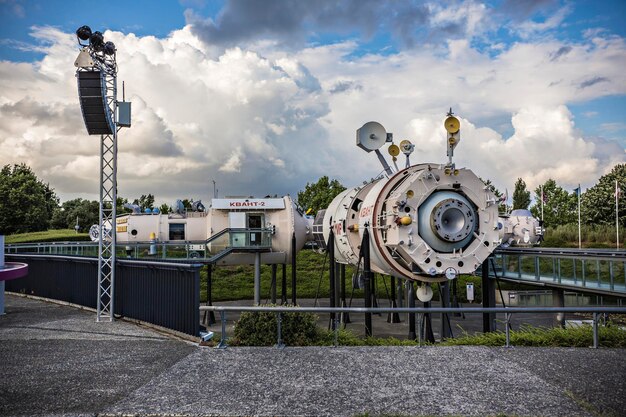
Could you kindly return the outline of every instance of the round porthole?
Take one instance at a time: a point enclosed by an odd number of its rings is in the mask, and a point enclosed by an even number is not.
[[[132,229],[130,233],[131,233],[132,236],[136,236],[138,233],[139,232],[135,229]]]

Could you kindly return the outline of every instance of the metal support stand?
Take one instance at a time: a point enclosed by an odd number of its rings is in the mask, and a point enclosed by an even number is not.
[[[511,313],[506,312],[508,313],[505,313],[505,336],[506,342],[505,347],[511,347],[510,344],[510,327]]]
[[[116,95],[116,77],[113,77],[113,94],[112,115],[115,127],[113,134],[101,135],[100,170],[99,230],[99,245],[97,307],[97,314],[96,321],[114,321],[114,295],[116,256],[115,250],[116,244],[116,230],[117,168],[117,124],[115,119]],[[110,224],[110,235],[106,232]]]
[[[277,313],[277,344],[274,346],[279,349],[284,349],[285,345],[283,341],[282,334],[282,313],[278,312],[280,313]]]
[[[206,306],[212,306],[212,265],[208,264],[207,267],[207,299]],[[205,311],[203,319],[203,323],[209,326],[216,323],[215,316],[213,311]]]
[[[376,274],[372,273],[370,281],[371,289],[372,304],[373,308],[378,308],[377,293],[377,287],[376,282],[377,284]],[[381,316],[381,313],[376,313],[376,315]]]
[[[276,293],[277,293],[276,288],[277,283],[276,281],[277,269],[277,265],[272,263],[271,268],[271,291],[270,289],[271,295],[271,302],[272,304],[276,304],[276,298],[277,300]]]
[[[391,308],[397,308],[396,297],[396,278],[392,276],[390,278],[390,289],[391,293],[390,294]],[[400,323],[400,318],[398,312],[388,312],[387,323]]]
[[[424,330],[424,339],[433,344],[435,341],[432,325],[432,319],[430,313],[424,313],[422,319],[425,323],[421,326]],[[424,308],[431,308],[431,302],[424,302],[423,305]]]
[[[489,257],[482,264],[482,300],[484,308],[490,308],[495,307],[495,286],[493,280],[489,278]],[[483,313],[483,333],[494,332],[496,328],[495,323],[495,313]]]
[[[226,316],[224,311],[220,311],[221,329],[221,336],[219,344],[215,347],[218,349],[223,349],[227,348],[226,337]]]
[[[564,307],[565,302],[564,291],[563,289],[558,289],[554,288],[556,289],[552,289],[552,305],[555,307]],[[563,328],[565,327],[565,313],[556,313],[554,316],[555,326]]]
[[[254,303],[256,306],[260,305],[260,301],[261,297],[260,293],[261,265],[261,253],[257,252],[255,255],[254,274]]]
[[[361,244],[361,249],[363,257],[363,272],[365,292],[365,308],[372,308],[372,302],[370,278],[371,278],[370,255],[369,233],[367,228],[365,228]],[[365,313],[365,333],[366,337],[372,337],[372,314],[368,312],[369,313]]]
[[[335,273],[336,265],[334,253],[335,246],[334,241],[334,233],[331,227],[329,234],[327,244],[328,255],[329,261],[329,300],[331,309],[336,307],[335,288],[336,287],[335,280]],[[336,313],[332,312],[331,311],[329,319],[329,328],[334,331],[335,319]]]
[[[448,313],[441,313],[441,333],[440,333],[442,341],[448,338],[452,337],[449,315]],[[449,282],[442,282],[440,285],[440,289],[441,307],[446,308],[450,306],[450,286]]]
[[[593,344],[592,348],[597,349],[599,345],[598,322],[598,313],[593,313]]]
[[[458,300],[458,295],[457,297],[458,289],[458,279],[454,279],[456,280],[453,280],[453,285],[452,289],[453,289],[452,303],[452,307],[455,308],[460,308],[461,304]],[[461,317],[465,320],[465,315],[466,314],[462,313],[455,312],[453,317]]]
[[[291,247],[291,254],[292,268],[291,272],[292,284],[292,303],[294,306],[297,305],[296,284],[296,237],[294,232],[292,236]]]
[[[340,265],[341,293],[341,307],[347,307],[346,294],[346,267],[345,263]],[[350,316],[349,318],[349,313],[341,313],[340,319],[341,318],[340,322],[345,325],[351,323]]]
[[[407,280],[406,284],[408,288],[407,303],[408,308],[415,308],[415,291],[414,282],[411,280]],[[415,313],[410,313],[408,318],[409,322],[409,327],[408,340],[414,340],[417,338],[416,333],[416,328]]]
[[[286,269],[286,264],[282,264],[282,270],[281,291],[281,304],[283,305],[287,304],[287,290]]]

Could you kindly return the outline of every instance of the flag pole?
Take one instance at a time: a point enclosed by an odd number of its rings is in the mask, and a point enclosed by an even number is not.
[[[543,184],[541,184],[541,221],[543,221]]]
[[[579,245],[579,249],[583,248],[582,247],[581,234],[581,218],[580,199],[581,190],[580,188],[580,184],[578,184],[577,192],[578,198],[578,229]]]
[[[620,242],[619,237],[619,217],[618,210],[619,206],[618,203],[620,191],[617,180],[615,180],[615,197],[616,217],[616,244],[618,251]]]

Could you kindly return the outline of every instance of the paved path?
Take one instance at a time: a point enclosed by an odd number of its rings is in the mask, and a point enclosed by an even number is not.
[[[501,413],[518,416],[563,416],[626,415],[626,351],[617,349],[568,349],[457,347],[393,347],[287,348],[281,351],[271,348],[232,348],[222,351],[177,340],[127,322],[95,323],[95,313],[9,295],[7,299],[7,314],[0,317],[0,415],[262,415],[351,416],[362,414],[494,416]]]

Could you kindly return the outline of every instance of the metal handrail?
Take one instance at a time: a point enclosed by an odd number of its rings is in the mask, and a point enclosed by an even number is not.
[[[341,313],[407,313],[411,314],[442,313],[498,313],[505,314],[506,322],[505,329],[506,347],[510,347],[510,332],[509,325],[512,313],[593,313],[593,348],[597,348],[599,344],[598,331],[598,314],[611,313],[626,314],[626,307],[590,307],[586,306],[578,307],[466,307],[455,308],[447,307],[403,307],[399,308],[385,307],[368,308],[364,307],[320,307],[252,306],[199,306],[200,311],[211,311],[219,313],[222,327],[221,338],[217,348],[223,349],[227,347],[226,338],[226,312],[273,312],[277,314],[277,347],[281,348],[285,346],[282,339],[281,322],[283,313],[296,312],[327,313],[335,313],[334,330],[334,345],[338,346],[338,318]],[[421,337],[418,342],[421,346]]]
[[[136,249],[154,246],[163,249],[163,254],[154,260],[160,259],[172,261],[183,261],[193,259],[202,259],[204,263],[213,263],[233,252],[242,251],[255,251],[271,249],[271,243],[274,230],[269,228],[225,228],[205,240],[155,241],[143,241],[119,242],[116,246],[116,251],[123,251],[130,247]],[[81,256],[90,256],[85,254],[85,249],[96,250],[99,243],[89,242],[41,242],[39,243],[22,243],[6,245],[6,254],[13,254],[32,253],[65,255],[73,258]],[[230,241],[224,247],[212,254],[208,251],[209,245],[233,233],[247,233],[246,241],[240,246],[232,246]],[[188,257],[168,257],[165,252],[172,247],[177,249],[181,247],[186,247]],[[189,252],[194,250],[191,246],[198,246],[204,248],[199,250],[204,251],[205,257],[197,258],[189,256]],[[261,234],[259,241],[254,244],[248,243],[249,236],[256,233]],[[94,251],[93,258],[98,255]],[[144,259],[139,256],[135,259]]]

